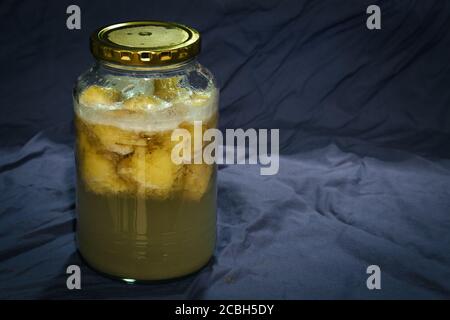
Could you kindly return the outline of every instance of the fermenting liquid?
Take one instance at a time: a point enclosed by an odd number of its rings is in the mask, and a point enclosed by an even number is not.
[[[177,165],[171,160],[171,152],[175,142],[171,140],[171,132],[177,128],[187,129],[194,137],[193,121],[202,121],[202,129],[217,127],[217,99],[215,91],[183,92],[170,90],[170,79],[153,82],[151,94],[136,94],[126,99],[119,91],[92,85],[85,89],[75,107],[76,118],[78,187],[77,192],[78,219],[77,234],[79,249],[85,260],[94,268],[116,277],[138,280],[156,280],[178,277],[195,271],[205,265],[212,255],[215,242],[216,206],[216,172],[214,165],[185,163]],[[191,153],[203,151],[193,149]]]

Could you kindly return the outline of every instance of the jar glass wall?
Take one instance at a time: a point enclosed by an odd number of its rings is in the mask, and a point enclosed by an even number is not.
[[[179,141],[171,139],[173,130],[182,128],[191,134],[190,151],[192,156],[203,152],[204,144],[194,144],[195,136],[209,128],[216,128],[218,117],[218,91],[213,76],[195,60],[163,66],[125,66],[99,60],[91,69],[79,77],[74,92],[74,102],[76,134],[77,193],[77,239],[80,252],[89,265],[102,272],[119,278],[138,280],[156,280],[174,278],[194,272],[207,263],[213,254],[216,235],[216,165],[186,163],[176,164],[172,158],[172,150]],[[194,122],[200,125],[200,131],[194,129]]]

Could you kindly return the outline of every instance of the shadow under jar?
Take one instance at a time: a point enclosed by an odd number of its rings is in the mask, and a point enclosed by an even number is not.
[[[172,131],[180,128],[191,134],[190,149],[191,156],[203,152],[205,145],[193,142],[209,128],[216,128],[218,117],[218,92],[213,75],[195,60],[199,51],[200,35],[193,29],[179,24],[150,21],[141,21],[116,24],[99,29],[91,37],[91,50],[96,60],[94,66],[79,77],[74,90],[74,103],[76,135],[77,193],[77,239],[79,251],[89,265],[100,272],[128,281],[148,281],[175,278],[197,271],[208,262],[214,252],[216,233],[216,166],[203,163],[195,164],[186,162],[178,164],[172,160],[172,149],[181,141],[172,141]],[[194,130],[194,121],[201,130]]]

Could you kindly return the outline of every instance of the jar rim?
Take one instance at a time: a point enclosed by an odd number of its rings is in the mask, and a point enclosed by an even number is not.
[[[119,64],[104,60],[97,59],[96,62],[99,65],[109,70],[118,72],[125,71],[123,72],[141,73],[145,73],[154,72],[158,73],[173,72],[187,68],[190,66],[194,65],[199,62],[197,60],[194,56],[194,58],[174,64],[162,66],[135,66]]]

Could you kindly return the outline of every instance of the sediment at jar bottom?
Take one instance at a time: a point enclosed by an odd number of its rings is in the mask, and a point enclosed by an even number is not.
[[[115,194],[130,195],[158,200],[163,200],[180,195],[187,201],[200,201],[211,186],[211,176],[213,171],[213,165],[201,164],[175,164],[171,158],[172,147],[178,142],[171,141],[172,130],[151,132],[147,131],[126,130],[115,126],[88,122],[77,115],[75,119],[77,138],[77,158],[79,177],[91,192],[101,195]],[[186,129],[191,133],[192,142],[195,138],[194,124],[190,122],[182,122],[178,127]],[[216,127],[216,115],[202,124],[202,134],[206,129]],[[203,143],[200,150],[195,150],[192,144],[192,154],[203,152]]]

